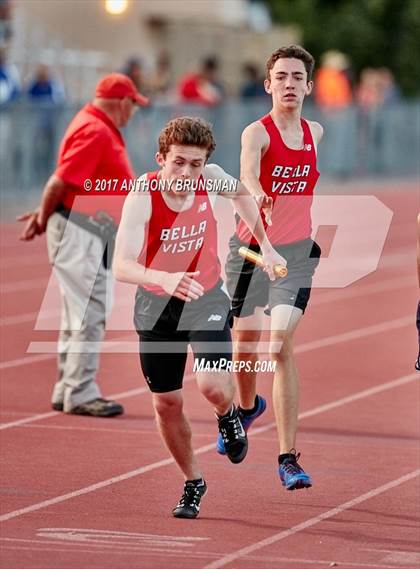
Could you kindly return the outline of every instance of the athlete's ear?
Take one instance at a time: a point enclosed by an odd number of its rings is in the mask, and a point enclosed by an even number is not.
[[[310,95],[313,89],[314,84],[313,81],[309,81],[307,84],[306,95]]]
[[[264,85],[265,91],[269,94],[271,94],[271,81],[270,81],[267,79],[264,80]]]
[[[165,162],[165,158],[163,156],[160,152],[157,152],[155,155],[156,162],[157,162],[159,166],[163,167]]]

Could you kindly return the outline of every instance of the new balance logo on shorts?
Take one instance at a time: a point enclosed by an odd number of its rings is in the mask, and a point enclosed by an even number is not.
[[[208,322],[213,321],[220,321],[222,318],[222,316],[218,314],[211,314],[209,318],[208,317]]]

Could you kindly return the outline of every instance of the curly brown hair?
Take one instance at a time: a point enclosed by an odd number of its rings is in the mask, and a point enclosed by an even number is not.
[[[159,152],[165,157],[169,150],[171,145],[190,146],[196,146],[200,148],[206,149],[207,153],[206,158],[208,159],[214,150],[216,145],[213,135],[211,124],[197,117],[181,117],[172,120],[166,124],[160,133],[158,141],[159,148]]]
[[[281,47],[271,54],[266,63],[266,79],[270,82],[270,72],[277,60],[283,58],[294,58],[302,61],[305,67],[307,74],[307,82],[311,81],[315,63],[315,61],[312,55],[302,47],[297,45],[289,45],[291,46]]]

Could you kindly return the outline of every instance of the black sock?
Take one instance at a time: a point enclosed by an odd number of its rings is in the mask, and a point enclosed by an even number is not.
[[[228,411],[223,415],[216,414],[219,420],[222,419],[231,415],[235,408],[234,404],[232,404]]]
[[[199,479],[187,480],[186,479],[185,483],[191,483],[195,485],[205,484],[204,483],[204,479],[202,478]]]
[[[258,406],[258,399],[256,395],[254,402],[254,405],[252,409],[244,409],[241,407],[239,407],[240,410],[243,415],[245,415],[245,416],[254,414],[257,410]]]
[[[296,455],[293,453],[283,453],[285,454],[280,454],[278,457],[278,462],[280,466],[285,460],[290,460],[294,462],[296,462]]]

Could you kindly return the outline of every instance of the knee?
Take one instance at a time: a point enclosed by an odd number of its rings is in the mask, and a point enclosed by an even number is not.
[[[269,352],[271,360],[279,363],[283,363],[289,359],[293,356],[293,345],[291,337],[286,335],[284,336],[275,338],[270,341]]]
[[[169,420],[181,414],[183,409],[183,400],[179,397],[172,397],[165,394],[164,395],[158,394],[159,395],[154,394],[154,406],[157,418],[161,420]]]
[[[228,378],[224,382],[218,381],[215,377],[211,378],[211,376],[208,380],[200,382],[200,390],[202,394],[208,401],[217,406],[222,405],[227,402],[233,399],[234,391],[234,386],[232,381]]]
[[[247,331],[236,334],[235,341],[234,348],[235,346],[235,352],[241,354],[255,354],[257,353],[259,338],[260,340],[260,333],[257,331]]]

